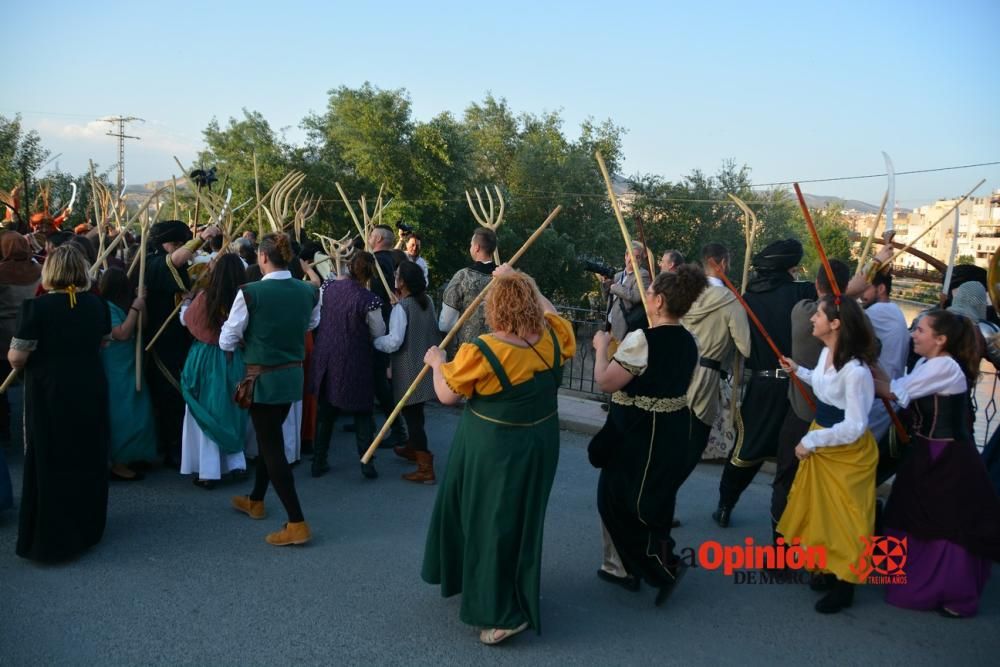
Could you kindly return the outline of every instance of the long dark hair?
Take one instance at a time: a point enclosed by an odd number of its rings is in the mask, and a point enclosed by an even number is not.
[[[839,305],[834,295],[825,295],[819,299],[819,306],[830,321],[837,320],[841,321],[833,362],[835,369],[839,370],[851,360],[855,359],[868,366],[874,365],[878,358],[874,332],[868,319],[860,306],[853,299],[841,298]]]
[[[408,260],[400,263],[398,270],[400,279],[409,291],[411,296],[416,300],[421,310],[426,310],[430,304],[430,300],[426,293],[426,283],[422,268],[414,262]]]
[[[967,318],[949,311],[936,308],[925,314],[925,318],[933,332],[937,335],[946,337],[945,350],[961,367],[971,387],[975,385],[979,375],[979,364],[980,360],[979,345],[973,323]]]
[[[105,300],[114,304],[127,313],[133,299],[134,289],[125,271],[115,267],[109,267],[102,275],[99,282],[99,292]]]
[[[229,312],[240,286],[247,282],[246,273],[242,260],[235,254],[228,253],[218,257],[212,269],[206,293],[206,310],[210,326],[215,330],[220,330],[228,317]]]

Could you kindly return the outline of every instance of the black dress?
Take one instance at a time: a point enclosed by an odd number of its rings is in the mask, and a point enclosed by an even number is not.
[[[591,444],[591,461],[602,469],[598,485],[598,508],[603,522],[628,573],[644,579],[653,586],[662,586],[674,580],[667,568],[676,566],[675,544],[670,534],[678,489],[690,473],[689,459],[692,422],[697,420],[686,405],[686,394],[699,357],[696,341],[682,326],[662,326],[643,330],[648,346],[647,369],[613,397],[606,425]],[[628,346],[628,336],[621,346]]]
[[[20,518],[16,554],[37,561],[57,561],[71,558],[100,541],[105,527],[108,491],[109,428],[106,381],[99,350],[103,338],[111,332],[110,310],[102,299],[86,292],[76,295],[76,307],[70,307],[70,297],[64,293],[50,293],[22,303],[14,346],[34,346],[24,370],[25,434],[26,445]]]

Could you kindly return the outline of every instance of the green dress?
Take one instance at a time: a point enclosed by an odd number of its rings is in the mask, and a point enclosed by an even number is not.
[[[107,379],[109,396],[109,412],[111,432],[111,445],[110,458],[112,462],[125,464],[138,461],[153,461],[156,457],[156,434],[149,391],[143,375],[142,391],[136,393],[135,386],[136,367],[135,362],[135,348],[136,342],[134,331],[132,336],[124,341],[111,340],[110,344],[101,350],[101,356]],[[113,303],[108,302],[112,328],[119,326],[126,320],[127,313]]]
[[[514,387],[492,350],[480,339],[474,340],[502,385],[502,391],[488,396],[473,395],[466,404],[451,448],[444,480],[440,486],[430,524],[421,576],[429,584],[440,584],[443,598],[462,593],[460,617],[464,623],[479,627],[512,629],[525,622],[540,632],[539,596],[544,516],[559,457],[559,430],[557,395],[562,373],[561,351],[555,333],[550,329],[554,350],[551,370],[539,371],[533,378]]]
[[[223,454],[230,455],[242,452],[245,445],[248,415],[233,399],[234,389],[246,374],[242,351],[238,349],[231,353],[224,352],[216,345],[207,344],[196,339],[191,347],[180,379],[181,391],[191,415],[203,433],[216,444]]]

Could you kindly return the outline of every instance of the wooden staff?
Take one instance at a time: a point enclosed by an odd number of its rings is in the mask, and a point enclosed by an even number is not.
[[[765,329],[763,325],[743,297],[738,291],[723,271],[713,261],[713,266],[717,267],[716,273],[725,284],[732,291],[763,338],[777,358],[779,362],[784,356]],[[795,373],[789,373],[790,378],[811,409],[815,410],[815,404],[809,394],[802,382]]]
[[[600,151],[596,151],[595,156],[606,184],[608,195],[625,243],[627,251],[630,257],[640,295],[640,299],[649,325],[652,326],[646,301],[645,285],[642,280],[640,267],[637,262],[632,245],[632,241],[624,221],[617,198],[614,193],[610,176]]]
[[[884,263],[880,265],[879,270],[886,266],[891,265],[894,260],[901,254],[907,251],[918,241],[939,223],[947,217],[963,202],[968,198],[980,187],[987,181],[984,178],[965,194],[939,218],[914,239],[907,244],[903,249],[896,253]]]
[[[861,271],[874,239],[878,225],[887,204],[888,196],[888,191],[886,191],[883,196],[880,207],[873,225],[870,231],[866,242],[860,254],[856,273]]]
[[[258,166],[256,153],[254,150],[252,154],[255,185],[255,192],[258,203],[261,201]],[[259,208],[258,207],[256,218],[257,218],[257,222],[259,238],[263,236],[263,222]]]
[[[168,316],[145,348],[145,351],[148,352],[152,349],[155,343],[173,319],[179,312],[183,303],[182,299],[175,307],[173,311]]]
[[[139,311],[137,321],[137,328],[135,354],[136,368],[136,392],[141,392],[142,386],[142,360],[143,352],[142,337],[143,313]],[[145,285],[146,249],[148,237],[148,226],[143,226],[141,232],[141,237],[139,253],[139,280],[140,291]]]
[[[13,369],[8,375],[2,384],[0,384],[0,395],[4,394],[7,390],[13,383],[17,377],[19,373],[18,369]]]
[[[125,234],[121,232],[108,245],[90,268],[89,272],[92,278],[96,276],[97,271],[101,265],[115,250],[124,238]]]
[[[841,296],[841,292],[819,236],[798,183],[794,183],[793,186],[810,232],[830,284],[831,290],[839,303]],[[881,398],[883,404],[892,421],[900,441],[904,444],[909,444],[909,437],[902,423],[887,399]]]
[[[653,259],[651,250],[646,241],[643,224],[641,218],[637,216],[635,220],[641,243],[644,247],[647,258],[648,267],[650,272],[651,282],[655,277],[656,273],[654,269]]]
[[[173,212],[173,218],[176,220],[179,214],[178,208],[177,187],[176,178],[173,174],[171,177],[172,185]]]
[[[383,426],[361,459],[361,463],[368,463],[393,423],[428,372],[430,366],[425,364],[386,420]],[[491,280],[465,310],[461,316],[438,346],[440,349],[445,349],[460,329],[475,311],[486,296],[495,281]],[[559,204],[549,215],[537,230],[529,237],[518,251],[508,260],[508,264],[513,266],[551,223],[562,210]]]
[[[357,217],[351,204],[339,182],[335,182],[335,185],[342,198],[359,233],[365,245],[366,250],[370,250],[366,230],[361,224]],[[376,257],[375,265],[378,275],[390,300],[393,298],[394,291],[390,289],[388,283],[379,263]],[[364,204],[364,197],[362,197],[362,207],[366,225],[368,221],[367,210]]]

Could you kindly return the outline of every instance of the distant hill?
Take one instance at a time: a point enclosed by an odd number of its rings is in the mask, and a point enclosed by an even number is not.
[[[857,200],[846,200],[835,196],[813,195],[803,193],[807,203],[811,208],[825,208],[833,204],[844,210],[855,210],[862,213],[867,213],[876,214],[879,209],[878,205],[874,205]],[[903,214],[910,213],[909,209],[896,208],[896,212]]]

